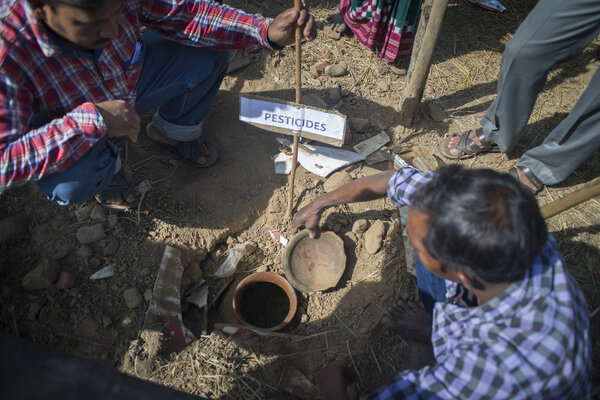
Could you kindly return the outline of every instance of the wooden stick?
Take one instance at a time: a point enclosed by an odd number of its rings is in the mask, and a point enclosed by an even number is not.
[[[600,195],[600,178],[596,178],[583,186],[577,190],[551,202],[541,207],[541,213],[543,218],[547,219],[589,199]]]
[[[288,205],[286,214],[286,218],[291,219],[293,206],[294,183],[297,165],[297,159],[299,138],[299,134],[295,134],[293,142],[293,151],[291,172],[289,178]],[[300,26],[297,25],[295,35],[296,65],[296,95],[295,102],[300,105],[301,102],[301,37],[302,35]],[[301,7],[301,0],[294,0],[294,8],[299,11]]]
[[[416,55],[415,66],[409,81],[403,93],[403,96],[399,106],[401,123],[404,126],[410,126],[421,101],[430,68],[433,54],[445,15],[447,6],[448,0],[433,0],[433,4],[430,17],[426,27],[422,42],[422,48],[419,49]],[[424,28],[419,23],[419,30]]]

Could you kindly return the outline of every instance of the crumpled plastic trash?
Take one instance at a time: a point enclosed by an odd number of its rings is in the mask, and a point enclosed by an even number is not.
[[[492,11],[503,12],[506,10],[506,7],[496,0],[469,0],[470,3],[477,5],[481,7]]]
[[[236,271],[237,265],[244,254],[244,250],[246,246],[246,243],[240,243],[233,246],[230,251],[226,259],[223,263],[214,274],[218,278],[226,278],[231,276]]]

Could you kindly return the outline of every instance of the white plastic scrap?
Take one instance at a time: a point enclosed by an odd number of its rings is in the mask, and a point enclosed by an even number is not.
[[[241,243],[233,246],[230,251],[226,259],[223,263],[214,274],[218,278],[224,278],[232,276],[236,270],[238,264],[244,253],[244,250],[246,246],[246,243]]]
[[[90,279],[93,280],[101,279],[111,277],[115,275],[115,264],[109,264],[96,272],[90,276]]]
[[[208,286],[204,286],[200,288],[200,289],[193,292],[188,296],[186,297],[186,301],[191,303],[195,305],[200,309],[206,306],[207,305],[208,295]]]

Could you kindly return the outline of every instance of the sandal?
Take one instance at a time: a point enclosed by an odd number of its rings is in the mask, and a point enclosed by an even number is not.
[[[485,137],[481,128],[479,128],[474,132],[481,143],[482,147],[469,138],[472,130],[469,130],[458,133],[454,133],[451,137],[446,138],[439,143],[438,149],[443,156],[449,159],[454,159],[458,160],[470,158],[479,154],[491,152],[500,152],[499,148],[494,144],[488,142]],[[458,155],[453,155],[448,152],[449,148],[448,147],[450,140],[457,136],[461,139],[456,147],[459,151]]]
[[[137,197],[134,202],[127,202],[126,199],[134,194],[135,197],[135,189],[126,179],[120,170],[113,178],[107,187],[95,196],[96,201],[105,208],[112,210],[123,211],[138,207],[138,201]],[[110,199],[115,199],[117,194],[121,197],[121,202],[110,203],[106,202]]]
[[[207,168],[212,166],[218,161],[218,152],[216,148],[207,143],[202,139],[201,138],[190,142],[178,142],[177,145],[173,146],[166,144],[169,148],[175,151],[182,160],[191,165],[198,168]],[[199,157],[203,157],[207,160],[201,164],[196,161]]]
[[[537,194],[544,186],[544,185],[533,173],[528,167],[523,167],[518,166],[511,168],[508,172],[511,176],[518,180],[524,190],[533,195]],[[521,171],[524,176],[528,178],[531,183],[536,187],[534,189],[522,182],[518,173],[517,168]]]

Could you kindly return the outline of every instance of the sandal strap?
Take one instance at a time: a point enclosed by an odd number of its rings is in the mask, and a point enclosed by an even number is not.
[[[482,129],[479,128],[474,131],[478,139],[481,143],[481,146],[474,141],[469,137],[472,131],[472,130],[464,131],[454,135],[459,136],[460,140],[459,143],[456,147],[462,152],[459,156],[468,155],[476,155],[489,150],[494,146],[487,141],[484,134]]]

